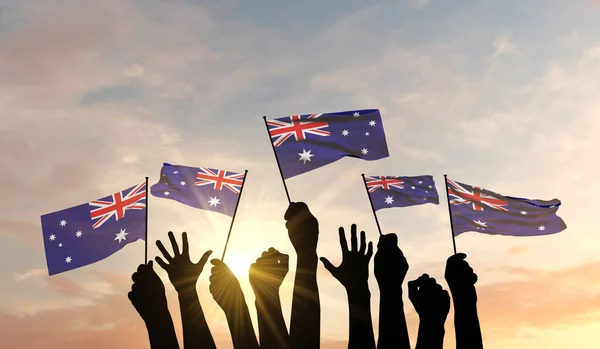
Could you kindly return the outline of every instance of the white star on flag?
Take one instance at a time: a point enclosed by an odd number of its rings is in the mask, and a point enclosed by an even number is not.
[[[82,236],[82,232],[81,231],[77,231],[75,235],[76,235],[77,239],[78,238]]]
[[[372,119],[369,123],[369,127],[370,126],[372,127],[376,125],[376,122],[373,120]]]
[[[485,222],[483,222],[479,220],[475,221],[474,222],[474,223],[481,227],[487,227],[487,223]]]
[[[58,247],[62,247],[63,244],[61,243],[59,243]]]
[[[170,192],[168,191],[164,191],[164,195],[169,196],[170,194]]]
[[[389,196],[385,198],[385,203],[388,204],[392,204],[394,202],[393,197]]]
[[[523,215],[527,215],[527,211],[521,211],[522,216]]]
[[[126,240],[126,235],[128,235],[129,234],[125,232],[126,228],[122,229],[121,229],[119,233],[117,233],[115,239],[113,240],[118,240],[119,243],[119,245],[122,240]]]
[[[361,151],[361,152],[363,155],[367,155],[368,154],[368,150],[367,148],[363,148]]]
[[[54,236],[56,235],[52,234],[49,236],[49,240],[52,241],[54,241],[56,237]]]
[[[358,117],[360,116],[360,113],[358,112],[354,112],[353,117],[357,118]]]
[[[208,202],[210,205],[211,206],[215,206],[216,208],[219,203],[220,205],[220,199],[219,199],[216,197],[212,198],[212,196]]]
[[[342,131],[342,135],[345,137],[349,135],[349,131],[345,129]]]
[[[543,231],[547,228],[543,225],[542,225],[538,227],[539,232],[540,231]]]
[[[180,184],[180,185],[185,186],[186,184],[186,182],[185,181],[181,181]]]
[[[369,132],[365,132],[365,135],[368,136],[369,136]]]
[[[70,256],[67,256],[65,260],[65,262],[68,263],[66,264],[71,263],[72,259]]]
[[[307,150],[303,149],[303,153],[299,153],[297,154],[301,156],[300,157],[298,161],[303,161],[303,162],[305,165],[307,161],[310,162],[311,162],[311,157],[315,155],[311,154],[311,150],[305,151]]]
[[[65,225],[66,227],[67,221],[63,219],[63,220],[60,221],[60,226],[64,227]]]

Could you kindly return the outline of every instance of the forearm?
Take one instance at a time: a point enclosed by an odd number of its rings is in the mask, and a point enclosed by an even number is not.
[[[290,324],[290,340],[294,348],[311,349],[320,347],[320,302],[317,283],[317,278],[316,274],[318,262],[316,252],[308,255],[299,255],[294,287],[292,305],[292,314]]]
[[[379,330],[378,344],[377,349],[409,349],[411,348],[405,315],[403,306],[402,291],[401,287],[395,287],[389,289],[381,288],[380,297]]]
[[[179,349],[179,346],[174,328],[174,325],[167,307],[145,322],[147,330],[151,349]]]
[[[289,348],[289,337],[282,311],[278,290],[265,295],[258,293],[256,295],[256,303],[260,342],[261,349],[285,349]]]
[[[226,316],[229,328],[231,333],[234,349],[258,349],[259,347],[254,330],[248,308],[244,299],[236,302],[236,306],[226,312]]]
[[[443,349],[443,341],[445,333],[444,323],[425,321],[421,320],[419,326],[417,342],[415,349]]]
[[[370,300],[370,293],[367,287],[365,289],[358,291],[354,291],[348,292],[349,318],[349,338],[348,349],[375,349],[375,342],[372,323]]]
[[[454,300],[454,321],[456,341],[456,349],[483,349],[483,341],[477,310],[476,301],[470,300],[462,300],[459,298]]]
[[[216,349],[216,346],[207,323],[199,301],[198,295],[195,287],[183,290],[178,293],[182,323],[184,348],[187,349],[201,348]]]

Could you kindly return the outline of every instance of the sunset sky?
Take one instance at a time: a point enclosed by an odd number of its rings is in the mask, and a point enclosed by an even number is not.
[[[375,2],[353,0],[253,1],[231,0],[0,0],[0,197],[0,346],[5,349],[30,348],[148,348],[144,324],[127,299],[131,275],[143,260],[143,241],[133,243],[108,259],[80,269],[48,277],[39,216],[97,199],[142,182],[146,175],[155,184],[163,162],[250,172],[225,260],[239,277],[254,320],[254,298],[247,279],[247,267],[270,246],[290,255],[290,270],[281,289],[284,313],[288,324],[296,259],[282,219],[287,203],[262,117],[380,108],[391,157],[373,163],[348,158],[287,181],[292,200],[306,202],[320,222],[319,255],[340,262],[337,228],[355,223],[376,243],[378,233],[359,174],[433,175],[442,195],[444,173],[457,180],[513,196],[563,200],[558,212],[569,228],[553,236],[518,238],[465,233],[455,241],[478,275],[479,310],[486,349],[600,347],[600,233],[598,228],[600,125],[600,1],[596,0],[386,0]],[[446,202],[379,211],[383,231],[396,233],[410,265],[407,281],[428,272],[446,288],[443,271],[452,246]],[[165,238],[168,231],[189,233],[193,259],[210,248],[218,258],[224,245],[229,217],[150,197],[150,256],[158,254],[153,241]],[[344,288],[319,264],[323,349],[345,349],[348,331],[346,298]],[[232,348],[225,317],[208,292],[208,266],[198,282],[199,296],[218,348]],[[178,333],[181,329],[176,293],[161,269]],[[374,326],[377,334],[379,292],[373,275],[370,280]],[[414,346],[418,319],[405,295],[405,307]],[[448,316],[445,348],[454,348],[452,313]]]

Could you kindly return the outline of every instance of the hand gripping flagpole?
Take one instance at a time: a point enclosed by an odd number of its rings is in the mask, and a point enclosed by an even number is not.
[[[238,208],[245,182],[247,176],[248,170],[245,170],[244,179],[243,179],[236,205],[232,219],[226,241],[221,260],[223,262],[224,258],[228,245],[228,244],[232,230]]]
[[[273,143],[271,140],[270,134],[267,121],[265,116],[263,116],[264,122],[265,122],[265,126],[269,135],[269,140],[272,146],[273,151],[276,159],[277,164],[284,187],[287,198],[289,203],[291,204],[291,200],[290,197],[285,180],[284,176],[283,175],[278,157]]]
[[[372,210],[377,226],[380,235],[381,237],[382,233],[378,219],[373,203],[371,196],[369,192],[368,186],[366,182],[365,175],[363,174],[361,174],[369,200]]]
[[[447,196],[448,208],[451,228],[452,238],[454,253],[455,255],[457,252],[455,238],[453,222],[452,221],[452,217],[450,200],[448,188],[447,176],[445,173],[444,175],[446,192]]]
[[[148,252],[148,205],[149,201],[148,192],[148,181],[149,177],[147,176],[145,177],[146,185],[145,191],[146,193],[146,207],[145,228],[145,239],[144,237],[145,243],[145,253],[144,264],[148,264],[148,256],[147,258]]]

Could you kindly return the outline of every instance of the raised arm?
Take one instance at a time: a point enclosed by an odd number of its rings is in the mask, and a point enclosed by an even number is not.
[[[367,248],[365,232],[361,230],[360,237],[360,249],[357,245],[357,228],[354,223],[351,227],[351,250],[348,249],[344,228],[340,227],[339,232],[340,244],[342,252],[342,262],[338,267],[334,267],[327,258],[322,257],[321,260],[326,268],[344,287],[347,293],[349,309],[349,349],[375,349],[375,341],[373,332],[370,303],[370,292],[368,286],[369,262],[373,254],[373,247],[370,241]]]
[[[132,276],[133,284],[128,296],[132,304],[145,323],[148,333],[150,345],[151,349],[179,349],[178,341],[176,336],[172,319],[168,309],[164,286],[158,275],[153,271],[153,263],[151,260],[147,265],[143,264],[138,267],[137,271]]]
[[[160,257],[156,257],[156,261],[168,274],[170,280],[177,292],[179,300],[183,331],[183,340],[185,349],[217,349],[207,324],[199,300],[196,287],[197,281],[212,251],[207,251],[196,264],[190,261],[189,246],[186,231],[182,235],[182,247],[181,252],[172,232],[169,232],[168,236],[172,246],[173,252],[173,257],[169,254],[160,239],[156,243],[166,262]]]
[[[305,203],[291,203],[285,214],[286,224],[291,242],[297,254],[297,266],[294,285],[290,326],[290,341],[292,349],[315,349],[320,348],[320,300],[318,290],[316,273],[318,264],[318,259],[316,250],[319,232],[318,221],[311,213]]]
[[[431,278],[426,274],[424,274],[416,280],[408,282],[409,294],[409,298],[418,314],[420,319],[416,349],[442,349],[445,331],[444,326],[450,307],[450,297],[447,291],[442,289],[441,285],[437,284],[435,279]]]
[[[466,254],[462,253],[458,253],[448,258],[446,267],[445,276],[452,295],[454,307],[454,316],[456,343],[456,349],[483,349],[483,342],[477,310],[477,297],[475,285],[478,279],[466,260]]]
[[[255,295],[259,329],[260,345],[261,349],[289,349],[289,337],[286,325],[283,316],[279,293],[280,287],[288,271],[289,256],[282,253],[271,247],[268,251],[263,252],[261,257],[256,260],[251,266],[249,272],[249,279]]]
[[[377,349],[411,349],[404,309],[402,285],[408,270],[409,266],[406,259],[397,244],[397,236],[393,233],[380,236],[377,253],[374,258],[374,273],[378,283],[380,291],[379,334]]]
[[[249,311],[242,290],[238,281],[226,264],[217,259],[213,259],[210,263],[214,265],[211,270],[210,283],[209,289],[215,300],[225,313],[235,349],[258,349],[259,347],[251,320]]]

